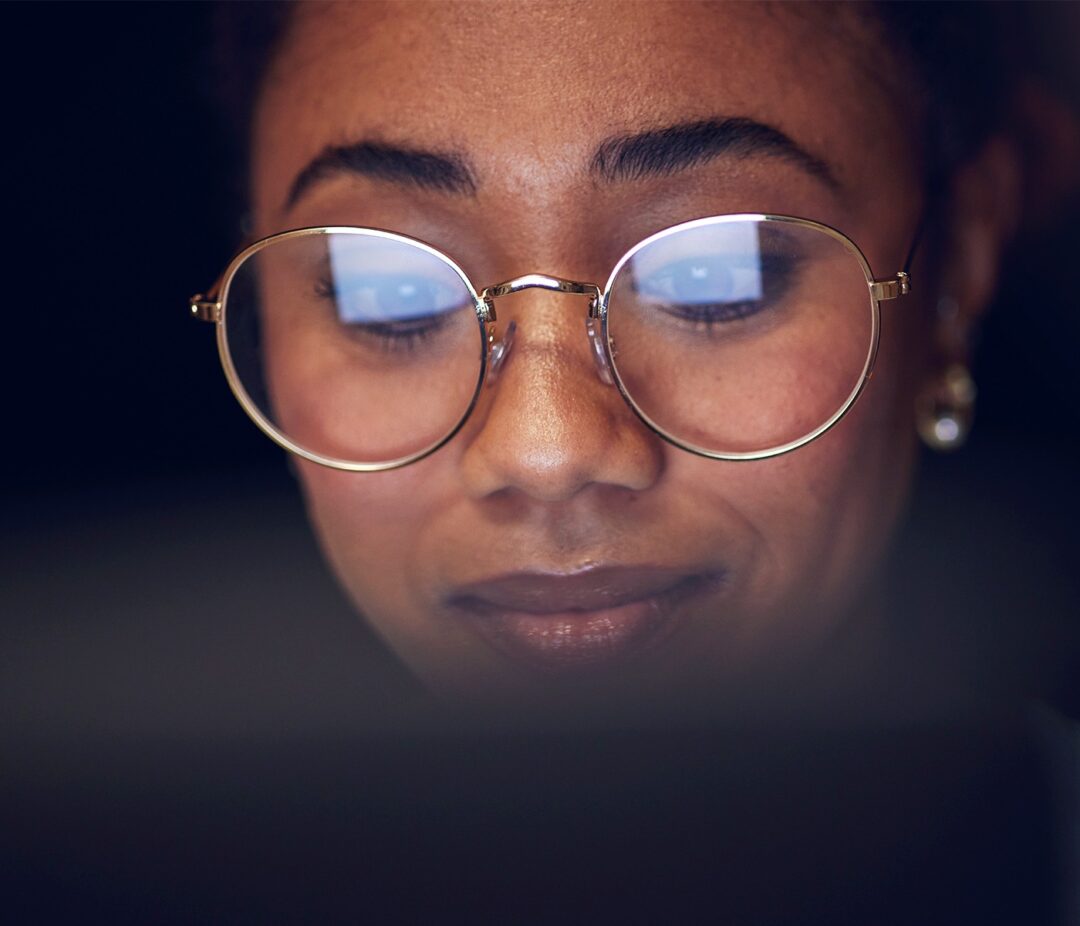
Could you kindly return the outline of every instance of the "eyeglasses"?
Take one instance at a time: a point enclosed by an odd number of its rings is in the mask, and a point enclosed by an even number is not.
[[[698,455],[723,460],[755,460],[790,452],[827,432],[852,407],[870,378],[879,342],[880,303],[909,293],[907,272],[876,280],[861,250],[840,231],[812,220],[780,215],[742,214],[701,218],[659,231],[633,246],[617,262],[604,286],[534,273],[478,290],[454,260],[424,242],[386,230],[352,227],[317,227],[280,232],[256,242],[236,255],[209,296],[197,295],[189,303],[194,317],[216,324],[219,353],[231,390],[257,425],[283,448],[322,465],[349,471],[386,470],[416,461],[440,448],[463,426],[486,384],[493,384],[513,345],[515,322],[497,331],[496,301],[531,287],[584,297],[584,326],[600,387],[615,387],[644,424],[672,444]]]

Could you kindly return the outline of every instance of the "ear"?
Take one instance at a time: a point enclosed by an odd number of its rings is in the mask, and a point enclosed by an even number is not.
[[[1016,231],[1022,209],[1021,196],[1022,179],[1021,156],[1015,141],[1005,136],[994,136],[956,172],[951,183],[945,240],[945,262],[941,272],[934,331],[934,366],[936,373],[953,364],[969,365],[972,341],[979,322],[997,289],[1000,264],[1008,244]]]

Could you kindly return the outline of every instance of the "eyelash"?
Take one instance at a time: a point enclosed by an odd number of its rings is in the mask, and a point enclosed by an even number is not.
[[[416,351],[424,342],[433,337],[446,323],[446,315],[436,315],[405,321],[354,323],[337,320],[340,327],[351,339],[375,344],[384,353],[404,353]],[[324,301],[333,302],[338,298],[338,291],[331,280],[325,277],[319,279],[315,286],[315,295]]]
[[[680,321],[691,325],[701,330],[710,330],[716,327],[754,316],[767,309],[759,302],[744,301],[739,303],[726,303],[722,305],[685,306],[671,305],[665,306],[665,311]]]
[[[761,264],[764,277],[772,282],[771,292],[764,294],[760,300],[704,305],[680,305],[676,303],[663,303],[663,310],[681,324],[703,333],[708,333],[731,323],[751,318],[767,311],[792,286],[792,277],[798,270],[799,261],[786,255],[762,255]]]

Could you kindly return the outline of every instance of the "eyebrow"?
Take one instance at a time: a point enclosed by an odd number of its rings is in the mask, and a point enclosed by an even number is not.
[[[594,175],[607,182],[633,181],[653,176],[666,176],[703,164],[722,156],[745,158],[761,155],[781,158],[795,164],[833,189],[841,187],[828,165],[799,146],[789,136],[771,126],[742,116],[682,123],[650,131],[614,136],[599,144],[588,167]],[[363,140],[351,144],[327,147],[301,170],[290,187],[284,207],[291,208],[315,185],[337,175],[356,175],[436,192],[473,196],[479,187],[466,160],[459,154],[423,150]]]
[[[777,157],[793,163],[835,190],[841,186],[826,163],[806,151],[780,130],[749,118],[734,117],[683,123],[645,132],[615,136],[600,144],[591,160],[590,169],[594,175],[607,182],[632,181],[655,176],[667,176],[683,170],[701,165],[721,156],[746,158],[758,155]]]
[[[472,171],[463,158],[455,154],[419,150],[374,142],[364,142],[326,148],[309,163],[294,179],[286,199],[286,208],[290,208],[316,184],[337,175],[357,175],[437,192],[466,195],[475,195],[477,187]]]

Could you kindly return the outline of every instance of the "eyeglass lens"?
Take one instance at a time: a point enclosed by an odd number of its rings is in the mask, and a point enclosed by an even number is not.
[[[824,425],[849,402],[860,384],[872,347],[874,312],[862,264],[851,247],[821,229],[794,223],[743,219],[684,228],[653,239],[622,264],[611,284],[606,327],[616,370],[626,392],[647,420],[679,441],[707,451],[726,454],[758,453],[797,441]]]
[[[335,232],[276,239],[249,257],[236,272],[226,297],[225,322],[229,355],[240,383],[260,413],[288,440],[315,455],[359,463],[377,463],[409,457],[439,443],[466,415],[480,379],[483,343],[473,295],[458,273],[440,257],[406,241],[369,235]]]
[[[691,447],[719,454],[753,453],[782,446],[813,433],[849,403],[862,380],[874,337],[874,311],[862,263],[851,246],[814,226],[744,217],[681,226],[653,237],[623,259],[608,285],[606,332],[616,374],[637,411],[658,430]],[[484,334],[469,286],[450,263],[416,243],[357,230],[272,238],[236,268],[225,297],[225,331],[229,361],[252,406],[286,440],[316,456],[375,465],[414,456],[438,444],[458,426],[471,407],[481,376]]]

